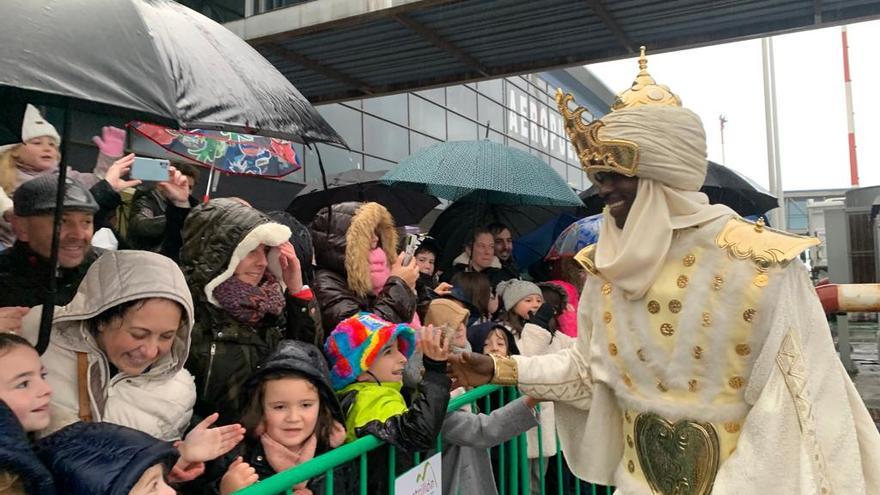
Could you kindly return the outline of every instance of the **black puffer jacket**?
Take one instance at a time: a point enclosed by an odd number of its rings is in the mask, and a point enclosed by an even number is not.
[[[179,453],[172,443],[159,440],[137,430],[105,422],[77,422],[39,441],[37,445],[37,454],[54,478],[56,486],[62,487],[65,495],[128,495],[145,471],[157,464],[163,464],[168,471],[178,459]]]
[[[232,318],[228,312],[209,299],[206,286],[216,287],[222,280],[228,279],[240,259],[260,244],[275,246],[287,241],[290,230],[272,221],[265,214],[231,199],[215,199],[206,204],[197,206],[188,216],[183,231],[184,242],[181,251],[181,266],[192,294],[196,315],[187,367],[195,377],[198,397],[194,410],[197,416],[204,417],[216,411],[220,413],[219,424],[228,424],[238,420],[244,395],[242,387],[257,365],[270,354],[289,332],[285,313],[297,318],[302,325],[312,325],[310,333],[314,335],[314,325],[306,312],[300,310],[309,306],[307,302],[290,298],[286,311],[279,316],[267,315],[256,327],[250,327]],[[238,257],[233,266],[233,253]],[[280,273],[275,273],[277,279],[281,280]]]
[[[33,450],[31,443],[15,415],[4,402],[0,400],[0,493],[23,493],[30,495],[55,495],[56,492],[51,474],[40,461]]]
[[[392,217],[384,207],[376,203],[349,202],[333,205],[330,213],[325,207],[316,217],[310,226],[314,245],[317,268],[315,275],[314,287],[321,311],[323,327],[329,332],[341,321],[362,311],[371,312],[391,323],[408,323],[412,321],[416,307],[417,300],[415,292],[401,279],[392,275],[378,295],[373,293],[370,277],[369,255],[372,232],[376,232],[391,264],[396,260],[397,235]]]

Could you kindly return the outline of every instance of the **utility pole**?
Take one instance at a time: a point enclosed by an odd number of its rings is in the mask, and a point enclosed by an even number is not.
[[[774,56],[772,38],[768,37],[762,39],[762,49],[765,107],[768,165],[770,191],[778,198],[779,207],[773,210],[772,223],[775,228],[782,230],[786,229],[785,203],[782,185],[778,135]]]
[[[722,165],[726,165],[726,159],[725,144],[724,135],[725,125],[727,121],[726,117],[722,114],[723,115],[719,115],[720,131],[721,141],[722,161]]]
[[[841,32],[842,38],[844,77],[846,101],[847,120],[851,185],[856,188],[859,184],[859,179],[857,159],[854,129],[854,115],[852,97],[850,72],[849,67],[848,42],[846,26],[842,26]]]

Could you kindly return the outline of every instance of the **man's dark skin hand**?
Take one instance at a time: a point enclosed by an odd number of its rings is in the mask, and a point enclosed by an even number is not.
[[[457,354],[451,354],[448,359],[448,373],[453,379],[453,389],[459,386],[474,387],[489,383],[494,375],[494,361],[490,356],[469,352]]]

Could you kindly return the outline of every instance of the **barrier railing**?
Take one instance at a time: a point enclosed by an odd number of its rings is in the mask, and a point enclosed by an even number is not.
[[[334,469],[358,458],[359,485],[358,494],[367,495],[368,453],[387,444],[371,435],[339,447],[293,468],[286,470],[247,488],[237,491],[234,495],[274,495],[291,493],[291,487],[319,475],[325,475],[325,495],[334,494]],[[525,433],[491,449],[499,495],[518,495],[530,493],[530,473]],[[476,413],[478,402],[482,401],[481,413],[489,414],[493,409],[493,405],[503,406],[519,397],[519,393],[515,388],[483,385],[450,400],[447,411],[451,411],[468,406]],[[561,451],[557,440],[554,480],[557,494],[611,495],[614,488],[588,484],[564,473]],[[388,472],[389,495],[394,495],[394,480],[400,473],[396,472],[396,449],[389,445]],[[549,479],[544,473],[544,464],[549,457],[544,457],[539,447],[540,458],[532,461],[539,463],[539,491],[533,493],[547,494],[546,486]],[[439,435],[431,455],[442,450],[442,439]],[[538,444],[545,433],[538,427]],[[417,465],[421,460],[421,455],[416,453],[413,458]]]

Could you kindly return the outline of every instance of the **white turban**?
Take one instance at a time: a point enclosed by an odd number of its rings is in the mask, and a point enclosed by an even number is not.
[[[639,149],[638,165],[635,174],[639,179],[637,193],[623,229],[619,229],[613,221],[602,221],[595,259],[596,267],[604,278],[623,290],[627,299],[635,300],[642,298],[654,282],[666,260],[674,230],[697,226],[726,215],[736,215],[725,205],[709,205],[707,196],[698,191],[704,182],[707,166],[705,133],[700,118],[691,111],[681,107],[661,106],[641,106],[612,112],[601,119],[605,125],[599,129],[599,137],[604,140],[623,139],[636,143]]]

